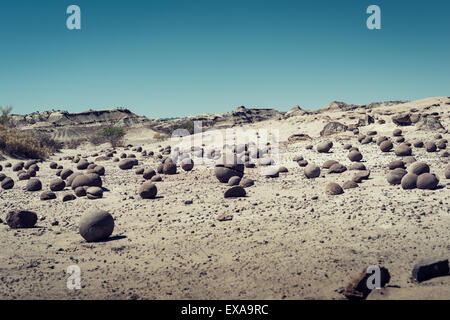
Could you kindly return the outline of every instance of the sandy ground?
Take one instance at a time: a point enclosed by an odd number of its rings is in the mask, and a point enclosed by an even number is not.
[[[346,123],[357,122],[345,118],[362,110],[349,113],[333,112],[327,114],[268,121],[247,126],[242,129],[278,129],[280,138],[280,163],[290,171],[272,179],[261,177],[259,168],[245,169],[245,176],[255,179],[255,185],[248,188],[246,198],[224,199],[223,193],[229,187],[216,181],[212,166],[198,165],[189,173],[178,168],[177,175],[162,175],[164,182],[157,182],[158,199],[144,200],[138,196],[138,188],[144,180],[132,170],[121,170],[112,160],[96,162],[107,169],[102,183],[107,190],[101,200],[90,200],[85,197],[63,203],[61,199],[70,189],[58,192],[56,200],[40,201],[40,192],[23,191],[26,181],[19,181],[9,167],[1,171],[15,180],[14,189],[0,191],[1,218],[4,222],[8,210],[23,209],[36,212],[39,218],[36,229],[12,229],[0,223],[0,299],[345,299],[341,292],[351,278],[370,265],[384,265],[392,276],[387,288],[374,291],[367,299],[450,299],[450,277],[440,277],[418,284],[411,279],[412,267],[421,259],[432,257],[450,258],[450,180],[445,179],[444,171],[450,160],[439,153],[428,153],[423,149],[413,148],[413,155],[419,161],[427,162],[440,179],[440,188],[436,190],[404,190],[399,186],[390,186],[386,180],[387,163],[398,158],[393,152],[383,154],[376,144],[361,145],[353,134],[348,132],[323,138],[318,135],[329,118]],[[358,146],[364,157],[362,161],[371,172],[370,179],[338,196],[325,195],[326,182],[344,183],[356,173],[350,170],[340,174],[328,174],[325,168],[317,179],[305,179],[302,169],[292,159],[296,154],[319,166],[331,158],[347,166],[351,163],[343,146],[346,142]],[[412,103],[375,109],[372,113],[376,119],[385,119],[387,124],[373,124],[359,128],[362,133],[373,130],[390,137],[395,126],[385,111],[399,112],[413,107],[427,113],[438,112],[445,129],[450,129],[448,98],[435,98]],[[93,207],[109,211],[115,219],[115,230],[108,242],[88,243],[78,234],[78,223],[83,214]],[[40,165],[38,177],[47,191],[56,171],[49,168],[49,161],[56,161],[66,168],[76,169],[76,165],[69,160],[58,160],[68,155],[100,153],[105,147],[84,146],[77,150],[65,150]],[[80,266],[82,290],[68,290],[66,283],[69,276],[66,271],[71,264]],[[402,127],[407,142],[422,138],[424,142],[433,140],[434,132],[416,130],[414,126]],[[321,154],[304,147],[331,139],[334,143],[331,153]],[[126,150],[137,155],[140,167],[156,168],[159,162],[155,157],[143,157],[140,153]],[[314,141],[285,142],[293,133],[308,133]],[[160,144],[164,146],[171,142],[143,142],[144,150],[158,152]],[[233,214],[233,220],[221,222],[216,219],[220,214]],[[440,104],[425,111],[421,109],[435,103]],[[443,137],[450,141],[450,134],[443,132]],[[137,133],[134,139],[146,139]]]

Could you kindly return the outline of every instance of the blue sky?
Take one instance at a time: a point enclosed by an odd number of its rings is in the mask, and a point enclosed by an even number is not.
[[[296,104],[307,109],[319,108],[333,100],[360,103],[389,100],[412,100],[435,96],[450,95],[450,18],[450,1],[364,0],[325,1],[277,0],[178,1],[172,0],[146,1],[66,0],[0,0],[0,105],[14,105],[14,113],[27,113],[38,110],[61,109],[73,112],[111,107],[127,107],[136,113],[153,118],[184,116],[192,114],[228,112],[241,105],[249,107],[268,107],[286,110]],[[73,3],[81,7],[82,31],[66,29],[66,8]],[[366,8],[372,4],[380,5],[382,30],[368,30],[366,26]]]

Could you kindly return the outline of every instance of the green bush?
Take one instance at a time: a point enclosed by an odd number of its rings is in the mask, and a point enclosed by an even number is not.
[[[0,105],[0,114],[1,112],[0,119],[0,125],[7,127],[11,126],[11,116],[12,106],[2,107]]]
[[[183,129],[187,130],[190,134],[193,134],[194,132],[194,123],[190,121],[185,121],[180,123],[179,123],[172,126],[171,129],[171,133],[178,129]]]
[[[123,138],[125,135],[125,130],[123,127],[113,126],[109,126],[104,128],[99,132],[99,136],[103,137],[106,141],[110,143],[113,148],[123,145]]]

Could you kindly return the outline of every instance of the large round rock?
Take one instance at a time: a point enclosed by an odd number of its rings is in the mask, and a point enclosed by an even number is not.
[[[395,154],[398,156],[410,156],[412,154],[412,150],[411,147],[404,143],[401,143],[395,150]]]
[[[326,194],[331,195],[338,195],[344,193],[343,189],[342,188],[339,184],[333,182],[326,184],[326,191],[325,189]]]
[[[429,173],[430,171],[429,165],[423,162],[415,162],[411,164],[412,165],[408,168],[408,172],[412,173],[416,175],[419,175],[423,173]]]
[[[215,175],[218,180],[222,183],[228,183],[229,179],[234,176],[238,176],[238,177],[242,178],[244,174],[244,168],[245,168],[244,164],[217,164],[215,167]]]
[[[383,152],[389,152],[393,147],[393,145],[391,141],[390,140],[386,140],[386,141],[381,142],[380,146],[380,150]]]
[[[358,161],[362,160],[363,157],[361,153],[357,151],[351,151],[348,155],[349,160],[354,162],[358,162]]]
[[[181,168],[185,171],[191,171],[193,169],[194,165],[194,163],[191,158],[186,158],[181,161]]]
[[[422,189],[434,190],[437,186],[439,182],[438,178],[433,174],[429,173],[424,173],[420,175],[419,175],[417,179],[417,188]]]
[[[404,175],[402,179],[401,180],[401,185],[403,189],[407,190],[416,188],[417,178],[419,177],[415,174],[413,173],[409,173],[405,175]]]
[[[11,189],[12,189],[14,185],[14,181],[13,179],[9,177],[6,177],[2,180],[1,187],[6,190]]]
[[[18,211],[11,211],[7,214],[6,218],[6,222],[8,226],[15,229],[18,228],[33,228],[37,221],[37,216],[34,212],[28,211],[20,210]]]
[[[64,189],[66,185],[64,180],[63,180],[59,178],[52,180],[50,183],[50,190],[53,191],[60,191]]]
[[[142,199],[153,199],[156,197],[157,193],[157,189],[156,185],[149,181],[141,185],[140,190],[139,188],[139,193]]]
[[[134,166],[138,164],[138,161],[135,159],[123,159],[125,160],[120,161],[118,165],[120,169],[125,170],[132,169],[133,167]]]
[[[315,178],[320,176],[320,167],[316,165],[312,164],[309,164],[305,167],[304,172],[305,176],[308,178]]]
[[[225,191],[224,196],[225,198],[244,197],[245,197],[246,193],[245,189],[241,186],[234,186]]]
[[[26,186],[26,190],[28,191],[32,191],[32,192],[36,191],[40,191],[42,188],[42,184],[40,180],[34,178],[29,180]]]
[[[318,145],[317,144],[316,150],[320,153],[325,153],[329,152],[329,150],[333,147],[333,143],[330,141],[327,141],[323,142]]]
[[[171,158],[167,158],[164,162],[163,164],[162,173],[168,175],[172,175],[177,173],[177,168],[175,163]]]
[[[77,176],[72,182],[71,186],[73,190],[81,186],[94,187],[102,187],[102,182],[101,178],[98,174],[92,173],[88,173],[88,174]]]
[[[110,213],[105,211],[96,209],[89,212],[83,216],[80,222],[79,229],[79,233],[85,240],[89,242],[93,242],[105,240],[111,235],[114,229],[114,220]]]

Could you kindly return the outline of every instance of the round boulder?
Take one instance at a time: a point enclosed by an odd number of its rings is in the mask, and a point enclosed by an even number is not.
[[[353,162],[357,162],[361,161],[363,157],[361,153],[357,151],[353,151],[349,152],[348,156],[349,160]]]
[[[13,179],[9,177],[5,177],[2,181],[1,186],[4,190],[8,190],[13,188],[14,184],[14,180]]]
[[[315,178],[320,176],[320,167],[316,165],[312,164],[309,164],[305,167],[304,172],[305,176],[308,178]]]
[[[417,188],[422,189],[434,190],[438,185],[439,184],[439,180],[436,176],[436,175],[429,173],[424,173],[420,175],[419,175],[417,179]]]
[[[157,188],[155,184],[154,184],[150,181],[148,181],[141,185],[140,190],[139,188],[139,193],[142,199],[153,199],[156,197],[157,193]]]
[[[50,190],[53,191],[60,191],[64,189],[66,185],[64,180],[63,180],[59,178],[57,179],[55,179],[50,182]]]
[[[429,165],[423,162],[413,162],[408,169],[409,172],[416,175],[420,175],[423,173],[429,173],[430,171]]]
[[[323,142],[318,145],[317,144],[316,150],[320,153],[328,153],[331,148],[333,147],[333,143],[330,141],[326,141],[324,142]]]
[[[234,186],[225,191],[224,196],[225,198],[244,197],[245,197],[246,193],[245,189],[241,186]]]
[[[110,213],[102,210],[92,210],[83,216],[80,222],[79,229],[80,234],[85,240],[89,242],[93,242],[105,240],[111,235],[114,229],[114,220]]]
[[[404,175],[402,179],[401,180],[401,185],[403,189],[407,190],[416,188],[417,178],[419,177],[415,174],[413,173],[409,173],[405,175]]]
[[[344,193],[343,189],[342,188],[339,184],[331,182],[326,185],[326,191],[325,189],[326,194],[331,195],[338,195]]]
[[[26,186],[26,190],[31,192],[38,191],[42,190],[42,184],[40,180],[35,178],[29,180]]]
[[[30,228],[34,227],[37,221],[37,217],[36,213],[29,211],[21,210],[17,210],[19,211],[11,211],[7,214],[6,219],[6,223],[9,227],[14,229],[21,228]]]
[[[42,201],[53,200],[51,199],[56,199],[56,194],[54,192],[50,191],[45,191],[41,193],[40,198]]]

